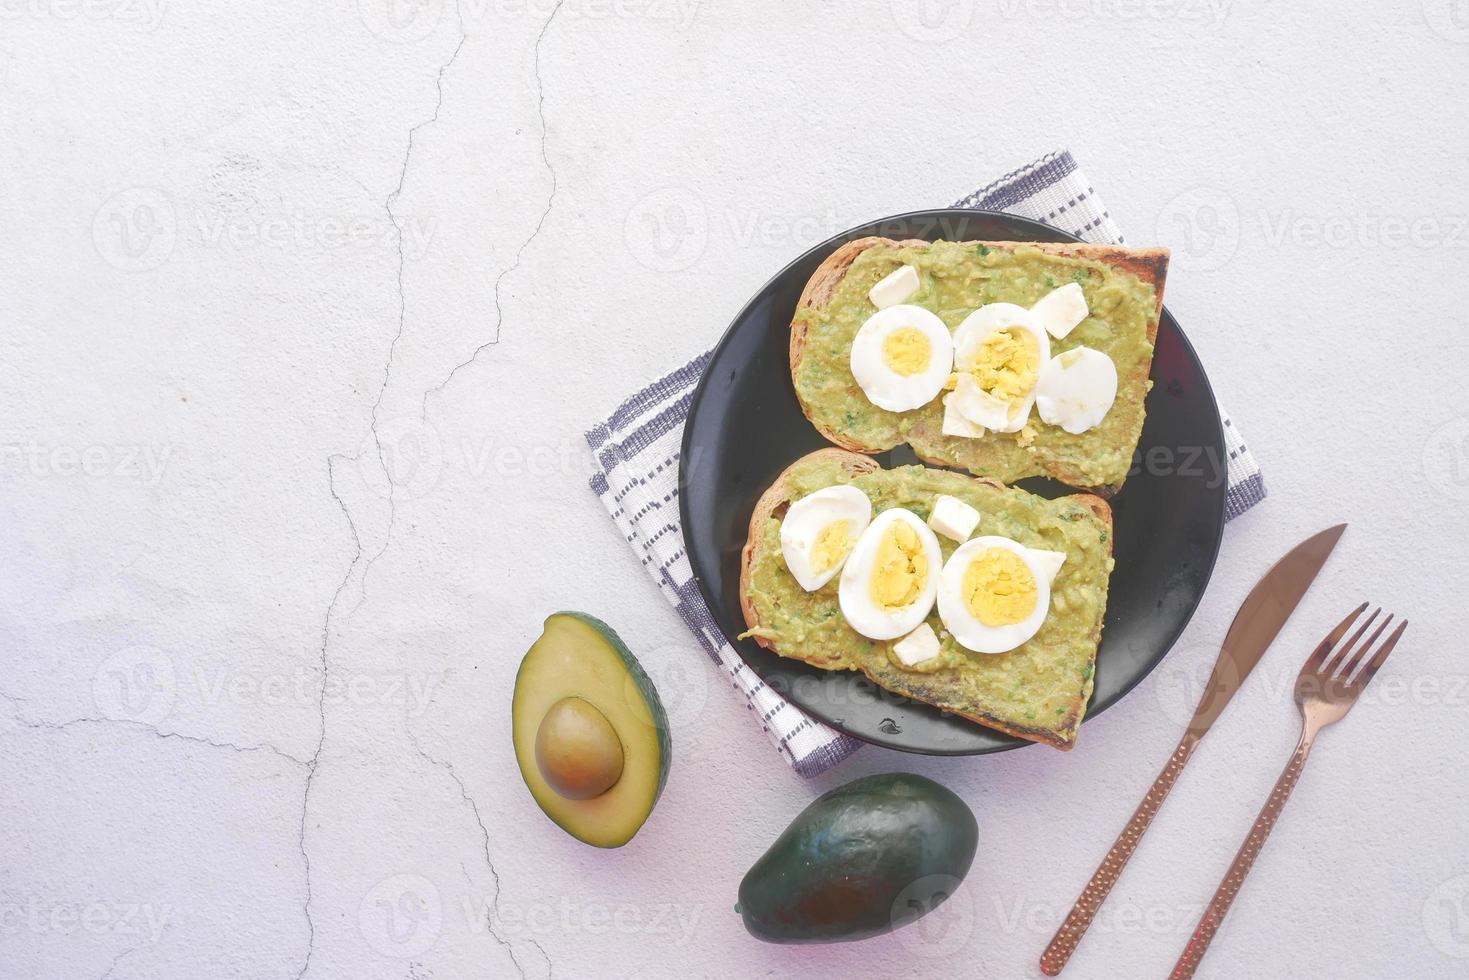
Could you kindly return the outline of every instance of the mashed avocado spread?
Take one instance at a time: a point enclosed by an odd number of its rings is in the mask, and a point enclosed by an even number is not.
[[[751,633],[773,643],[778,652],[826,669],[866,670],[880,685],[966,715],[985,714],[1013,727],[1074,732],[1091,691],[1093,667],[1112,565],[1108,526],[1091,511],[1069,499],[1048,500],[1024,491],[983,485],[961,474],[914,465],[853,476],[829,458],[796,463],[786,474],[793,501],[824,487],[848,483],[868,495],[876,514],[893,507],[907,508],[926,521],[938,494],[952,495],[976,508],[982,516],[975,535],[1002,535],[1027,547],[1064,552],[1067,558],[1052,586],[1050,610],[1039,632],[1022,646],[1005,654],[978,654],[961,647],[944,630],[936,610],[927,619],[940,638],[940,655],[908,668],[892,652],[892,642],[870,641],[847,626],[838,607],[838,578],[811,594],[800,588],[784,563],[779,542],[780,521],[772,516],[758,532],[760,545],[750,572],[748,593],[761,625]],[[944,561],[958,548],[957,542],[938,536]]]
[[[888,449],[907,441],[921,456],[1009,482],[1044,473],[1043,461],[1063,464],[1066,482],[1082,487],[1119,486],[1126,477],[1142,426],[1152,352],[1147,333],[1156,316],[1156,297],[1152,284],[1100,261],[1055,256],[1024,245],[1011,249],[939,241],[923,247],[879,245],[868,248],[857,257],[823,309],[802,308],[795,319],[807,329],[805,349],[793,377],[799,397],[813,417],[871,449]],[[989,303],[1006,302],[1029,307],[1052,290],[1071,281],[1081,285],[1090,313],[1064,340],[1051,339],[1052,355],[1084,345],[1110,356],[1120,380],[1116,402],[1098,426],[1076,435],[1042,422],[1037,414],[1017,434],[988,432],[977,441],[943,435],[941,398],[911,412],[893,413],[869,403],[850,371],[851,344],[858,330],[876,310],[867,295],[873,285],[905,263],[919,272],[920,290],[905,302],[931,310],[953,331],[970,312]]]

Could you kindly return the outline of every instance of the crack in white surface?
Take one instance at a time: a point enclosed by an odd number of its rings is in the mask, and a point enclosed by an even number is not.
[[[451,762],[436,758],[425,751],[416,735],[408,729],[408,736],[417,755],[433,766],[445,772],[455,784],[463,800],[468,806],[481,833],[484,858],[494,886],[494,896],[486,909],[486,927],[489,934],[506,952],[522,980],[527,976],[512,943],[496,929],[496,919],[499,909],[501,894],[501,879],[492,857],[490,847],[490,837],[477,802],[469,791],[467,786]],[[552,962],[542,943],[530,937],[526,942],[536,948],[546,965],[546,975],[549,979],[553,974]]]
[[[141,949],[141,946],[134,946],[126,949],[118,953],[111,961],[106,971],[102,975],[98,980],[108,980],[114,973],[122,960]]]
[[[9,718],[23,727],[34,730],[61,731],[87,725],[114,727],[151,735],[160,739],[170,739],[243,753],[267,753],[298,766],[308,766],[307,760],[292,755],[267,742],[243,744],[164,730],[154,725],[130,719],[90,716],[85,716],[58,722],[42,719],[29,718],[19,712],[18,704],[29,703],[29,699],[0,691],[0,697],[14,706]]]
[[[358,605],[366,599],[367,578],[372,566],[388,549],[396,514],[396,504],[392,474],[387,464],[379,429],[379,414],[390,383],[396,348],[403,335],[406,318],[406,295],[404,291],[404,273],[406,261],[403,245],[403,227],[392,209],[404,188],[417,134],[420,129],[437,121],[443,104],[443,78],[458,56],[468,38],[461,25],[460,37],[448,60],[439,67],[436,78],[436,99],[432,115],[410,128],[396,187],[386,196],[383,206],[396,232],[397,261],[396,282],[399,309],[397,328],[389,346],[382,373],[382,381],[370,413],[369,424],[379,464],[387,480],[388,494],[388,520],[381,547],[363,566]],[[315,925],[312,915],[311,863],[306,840],[311,791],[326,737],[325,691],[330,671],[328,651],[333,620],[337,605],[364,553],[361,536],[351,510],[336,490],[334,464],[340,461],[359,462],[361,453],[356,456],[333,454],[327,458],[329,492],[346,519],[353,539],[354,553],[342,580],[338,583],[323,617],[320,652],[321,688],[318,696],[319,736],[312,758],[303,761],[307,769],[297,846],[303,861],[306,893],[303,909],[308,931],[307,950],[296,980],[305,976],[315,951]]]
[[[540,125],[539,143],[541,160],[550,178],[550,189],[545,205],[529,235],[521,242],[510,264],[497,274],[493,288],[495,323],[493,337],[476,347],[468,358],[455,366],[440,382],[424,391],[419,421],[426,421],[430,396],[443,391],[458,373],[476,362],[482,352],[499,343],[504,318],[501,294],[505,279],[519,269],[524,253],[540,234],[553,208],[558,188],[558,179],[556,171],[550,160],[547,147],[549,133],[545,111],[545,92],[541,66],[542,42],[566,0],[557,0],[538,32],[534,45],[534,75],[536,90],[537,113]]]
[[[371,412],[370,426],[379,463],[387,480],[388,498],[388,521],[381,547],[366,563],[362,574],[360,603],[365,601],[368,577],[376,561],[384,555],[390,544],[396,517],[396,494],[391,471],[388,466],[379,431],[379,413],[389,385],[397,346],[403,336],[406,320],[406,295],[404,287],[406,260],[403,243],[404,229],[393,209],[404,189],[417,133],[438,120],[444,101],[443,83],[444,75],[457,59],[467,40],[467,35],[461,22],[459,39],[448,60],[439,67],[436,78],[436,100],[431,116],[410,128],[397,184],[384,200],[383,207],[395,231],[397,257],[396,286],[398,297],[398,318],[397,329],[390,343],[383,371],[382,382]]]
[[[307,768],[298,843],[304,866],[306,895],[303,908],[308,930],[307,950],[296,980],[306,976],[315,951],[315,925],[312,915],[311,863],[306,840],[311,791],[326,737],[325,689],[330,670],[328,651],[335,610],[359,563],[363,563],[357,607],[366,600],[368,577],[375,563],[387,552],[396,520],[396,493],[379,428],[381,410],[390,384],[397,347],[403,336],[406,324],[404,227],[394,209],[404,190],[418,132],[438,120],[444,103],[443,79],[468,41],[461,22],[459,38],[449,58],[438,68],[433,114],[410,128],[396,186],[382,202],[396,235],[398,320],[383,366],[381,383],[370,412],[369,424],[378,463],[387,481],[388,517],[381,545],[365,562],[362,539],[350,508],[337,492],[333,467],[337,461],[359,462],[361,456],[332,455],[327,458],[330,493],[347,520],[354,544],[354,555],[324,614],[320,651],[322,693],[318,696],[319,738],[311,759],[296,761]],[[565,1],[557,0],[535,38],[534,71],[540,132],[540,155],[551,181],[550,193],[534,227],[518,248],[512,262],[497,275],[494,286],[495,332],[492,340],[479,346],[467,360],[453,368],[443,380],[423,393],[421,419],[426,419],[428,395],[443,389],[461,369],[473,363],[483,350],[499,342],[503,315],[501,295],[504,280],[519,268],[524,254],[541,231],[553,207],[557,190],[557,175],[549,160],[540,46]],[[430,757],[409,732],[417,754],[452,777],[481,831],[485,861],[494,883],[495,896],[487,913],[489,933],[506,951],[522,979],[527,975],[512,945],[493,925],[500,898],[500,879],[490,854],[490,838],[477,804],[451,764]],[[551,961],[543,946],[532,938],[527,942],[536,948],[546,963],[548,977],[551,973]]]
[[[303,911],[308,931],[308,946],[297,980],[305,975],[315,949],[315,927],[311,912],[312,893],[311,882],[311,864],[306,845],[306,829],[311,789],[325,741],[326,730],[325,694],[329,671],[328,649],[333,617],[337,604],[363,554],[360,535],[350,510],[336,490],[334,463],[349,458],[338,454],[327,457],[329,492],[345,517],[353,538],[354,552],[342,579],[336,587],[323,618],[320,652],[321,686],[317,701],[319,724],[319,735],[312,757],[304,763],[308,769],[303,792],[300,822],[297,845],[303,861],[305,893]]]

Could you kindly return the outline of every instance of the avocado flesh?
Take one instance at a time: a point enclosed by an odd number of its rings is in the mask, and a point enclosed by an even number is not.
[[[593,846],[608,848],[622,846],[636,834],[649,815],[666,781],[670,755],[667,720],[655,690],[635,658],[608,625],[582,613],[560,612],[546,618],[544,630],[520,664],[512,702],[512,736],[521,773],[534,799],[546,815],[570,835]],[[548,714],[562,701],[577,697],[597,709],[615,733],[624,754],[621,774],[606,791],[590,799],[568,799],[547,781],[537,760],[536,739]]]

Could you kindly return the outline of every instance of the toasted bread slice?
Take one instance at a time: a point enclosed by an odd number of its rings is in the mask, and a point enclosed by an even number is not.
[[[881,687],[1014,736],[1066,750],[1073,745],[1091,693],[1111,562],[1111,509],[1105,500],[1087,493],[1048,501],[990,479],[915,466],[886,471],[866,455],[833,448],[813,452],[790,465],[756,502],[741,558],[741,609],[751,638],[777,654],[825,669],[857,669]],[[903,480],[903,504],[923,516],[938,492],[966,496],[982,513],[978,534],[1003,533],[1017,507],[1043,515],[1052,528],[1026,545],[1067,551],[1067,561],[1053,586],[1052,611],[1041,633],[1009,654],[974,654],[944,639],[954,665],[932,670],[907,669],[889,655],[891,643],[869,642],[848,628],[837,610],[836,580],[817,592],[804,593],[789,574],[779,549],[778,524],[790,502],[818,488],[815,483],[853,482],[870,495],[881,490],[882,473]],[[940,537],[945,560],[958,544]],[[1071,616],[1063,622],[1058,614],[1058,595]],[[943,629],[935,611],[928,620],[937,632]]]
[[[1148,286],[1152,293],[1145,323],[1146,355],[1132,358],[1120,368],[1115,422],[1072,437],[1046,426],[1046,435],[1021,453],[1016,447],[1017,434],[988,433],[980,439],[957,439],[942,434],[942,411],[937,402],[902,415],[877,438],[854,431],[847,413],[809,400],[800,381],[803,362],[811,355],[811,314],[825,310],[858,258],[876,245],[924,250],[947,243],[867,237],[844,244],[818,266],[801,294],[789,337],[789,364],[803,413],[826,439],[853,452],[878,453],[907,442],[919,457],[932,464],[958,467],[1010,483],[1029,476],[1044,476],[1107,496],[1116,491],[1125,479],[1140,434],[1153,346],[1156,340],[1169,254],[1165,248],[1132,249],[1119,246],[1070,243],[961,242],[958,247],[1033,252],[1063,260],[1079,260],[1100,265]],[[851,409],[868,417],[886,415],[867,401],[854,381],[850,379]],[[847,336],[844,350],[825,352],[844,370],[851,343]],[[1074,339],[1052,342],[1055,353],[1079,343]]]

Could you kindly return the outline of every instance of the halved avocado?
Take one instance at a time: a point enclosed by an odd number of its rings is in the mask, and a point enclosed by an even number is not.
[[[671,751],[667,717],[651,680],[614,630],[602,621],[582,613],[565,611],[547,617],[543,632],[524,657],[517,674],[512,703],[512,734],[520,771],[537,804],[556,824],[577,839],[600,848],[620,847],[632,838],[647,819],[667,780]]]

